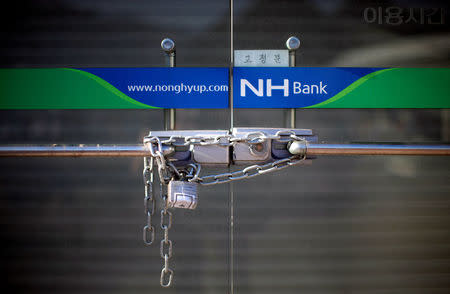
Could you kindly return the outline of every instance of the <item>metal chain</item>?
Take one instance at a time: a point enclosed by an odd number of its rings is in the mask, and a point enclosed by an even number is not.
[[[163,181],[160,181],[160,195],[163,204],[163,208],[161,211],[161,228],[164,232],[164,236],[160,244],[160,254],[164,261],[163,268],[161,272],[160,283],[162,287],[170,287],[172,283],[174,272],[169,266],[169,260],[172,256],[173,248],[173,243],[169,238],[169,231],[172,225],[172,213],[168,209],[168,198],[167,194],[164,190]],[[152,223],[152,217],[156,209],[156,200],[154,196],[153,181],[153,157],[144,157],[144,166],[143,173],[145,189],[144,208],[147,218],[146,224],[143,229],[143,240],[146,245],[151,245],[154,243],[155,235],[155,229]],[[189,174],[193,174],[192,170]],[[194,166],[190,169],[193,170]]]
[[[152,216],[155,211],[155,201],[153,185],[153,168],[155,160],[158,168],[158,172],[160,179],[160,195],[163,205],[161,212],[161,228],[163,231],[163,238],[160,244],[160,255],[164,262],[160,278],[160,283],[162,287],[170,287],[173,281],[174,272],[169,265],[169,261],[173,254],[173,243],[169,238],[169,231],[172,225],[172,213],[168,209],[168,195],[164,188],[169,181],[175,177],[205,185],[211,185],[229,182],[257,176],[285,168],[299,163],[306,158],[307,145],[307,141],[300,137],[296,136],[294,132],[286,132],[280,131],[273,135],[267,135],[262,132],[251,133],[244,137],[234,137],[231,135],[225,135],[210,137],[198,137],[190,136],[186,137],[178,136],[172,136],[166,140],[161,140],[157,137],[145,137],[144,144],[148,147],[151,156],[150,159],[144,157],[144,171],[145,195],[144,202],[147,221],[143,231],[143,238],[146,245],[151,245],[154,241],[154,228],[152,224]],[[193,145],[208,145],[233,146],[239,143],[246,143],[250,145],[263,143],[268,140],[275,140],[283,142],[299,141],[304,144],[304,153],[261,165],[252,165],[238,171],[200,177],[201,168],[200,164],[190,164],[183,170],[179,170],[169,161],[164,158],[162,145],[182,146]],[[183,139],[181,143],[176,139]]]
[[[149,137],[151,138],[145,137],[144,143],[148,148],[150,152],[151,157],[155,159],[158,169],[158,173],[161,181],[162,181],[166,184],[172,179],[174,174],[179,175],[177,168],[170,162],[165,159],[162,146],[163,142],[157,137]],[[154,145],[158,148],[155,150]]]
[[[298,155],[279,160],[262,165],[255,165],[249,166],[243,169],[238,171],[200,177],[199,177],[194,181],[200,184],[205,186],[210,185],[226,183],[233,181],[245,179],[272,172],[283,169],[287,167],[292,166],[298,164],[303,161],[306,157],[306,155]]]
[[[155,160],[158,167],[158,171],[160,178],[160,194],[164,208],[161,211],[161,227],[164,232],[164,236],[160,244],[160,254],[164,261],[164,265],[161,272],[160,283],[162,287],[170,287],[172,283],[174,272],[169,266],[169,260],[172,256],[172,242],[169,238],[168,232],[172,225],[172,214],[168,209],[168,201],[167,194],[164,190],[163,184],[165,184],[171,179],[173,174],[180,174],[173,164],[165,160],[162,150],[162,144],[159,138],[153,137],[147,142],[148,144],[151,156],[151,160],[149,162],[148,158],[144,158],[144,169],[145,197],[144,204],[147,217],[147,223],[143,231],[143,237],[145,245],[151,245],[154,241],[154,228],[152,225],[152,216],[155,210],[155,200],[153,190],[153,160]],[[153,149],[153,144],[157,145],[157,150]]]
[[[174,135],[165,140],[159,140],[159,144],[164,144],[176,146],[199,145],[212,145],[229,146],[233,146],[237,143],[244,143],[255,144],[262,143],[268,140],[277,140],[283,142],[288,142],[292,138],[296,138],[299,140],[303,140],[294,134],[296,133],[292,131],[279,131],[274,135],[268,135],[263,132],[258,132],[250,133],[245,137],[235,137],[231,135],[222,135],[205,137],[201,136],[186,136]],[[145,137],[144,143],[155,142],[157,137]],[[183,142],[178,142],[177,138],[178,139],[182,139]]]
[[[211,185],[231,182],[232,181],[255,177],[255,176],[268,173],[298,164],[306,158],[308,142],[304,139],[295,135],[294,131],[279,131],[274,135],[268,135],[262,132],[251,133],[244,137],[235,137],[231,135],[224,135],[208,137],[180,136],[172,136],[165,140],[161,140],[156,137],[147,137],[144,141],[148,147],[152,156],[157,156],[158,170],[160,175],[167,183],[171,178],[173,173],[179,173],[171,162],[161,168],[160,164],[167,161],[158,158],[162,156],[162,144],[176,146],[199,145],[210,145],[233,146],[238,143],[259,144],[269,140],[276,140],[282,142],[298,141],[304,144],[304,153],[261,165],[252,165],[238,171],[200,177],[200,165],[193,163],[195,174],[187,181],[198,183],[202,185]],[[157,144],[158,150],[154,151],[153,144]],[[178,142],[178,139],[182,139],[184,142]]]
[[[173,242],[169,238],[169,231],[172,225],[172,213],[168,209],[168,197],[167,193],[163,189],[163,184],[164,183],[160,182],[160,190],[163,207],[161,211],[161,228],[164,232],[164,236],[160,244],[160,254],[164,261],[163,269],[161,270],[160,283],[162,287],[170,287],[172,283],[173,279],[174,272],[169,266],[169,260],[172,256],[173,248]]]
[[[143,240],[146,245],[150,245],[154,243],[155,231],[154,227],[152,224],[152,217],[155,211],[155,207],[156,203],[154,195],[153,186],[153,157],[147,158],[149,157],[144,157],[144,166],[143,173],[145,189],[144,206],[144,210],[147,219],[146,224],[143,229]]]

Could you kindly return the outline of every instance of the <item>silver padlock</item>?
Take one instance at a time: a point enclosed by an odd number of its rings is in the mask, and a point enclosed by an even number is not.
[[[195,209],[198,203],[197,188],[197,183],[195,183],[184,181],[175,181],[171,180],[168,185],[168,206],[174,208]]]

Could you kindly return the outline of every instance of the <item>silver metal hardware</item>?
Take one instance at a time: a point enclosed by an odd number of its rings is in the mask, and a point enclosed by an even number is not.
[[[147,218],[146,224],[143,229],[143,240],[146,245],[150,245],[154,242],[155,232],[154,226],[152,224],[152,217],[155,211],[156,206],[156,202],[154,197],[153,182],[153,158],[144,157],[144,168],[143,172],[145,189],[144,206],[145,213]]]
[[[233,160],[235,164],[245,164],[251,162],[259,161],[264,162],[270,159],[271,147],[271,140],[266,139],[266,134],[261,129],[257,129],[235,128],[232,134],[236,140],[234,145],[233,156]]]
[[[286,47],[290,50],[296,50],[300,47],[301,43],[299,39],[297,37],[293,36],[290,36],[286,42]]]
[[[168,154],[167,159],[177,167],[181,166],[185,166],[190,163],[195,163],[204,165],[225,166],[232,164],[240,165],[245,164],[270,161],[288,157],[291,155],[287,150],[287,144],[291,135],[295,135],[299,139],[313,143],[317,141],[317,137],[313,135],[312,131],[307,129],[292,129],[286,128],[282,129],[264,128],[234,128],[230,134],[228,131],[210,131],[206,130],[192,131],[152,131],[144,140],[144,144],[148,145],[151,140],[157,148],[157,140],[161,141],[160,142],[162,153]],[[231,151],[233,156],[230,156]]]
[[[301,129],[247,128],[234,128],[230,134],[226,131],[160,131],[152,132],[144,139],[144,143],[149,149],[150,153],[155,159],[161,181],[166,184],[174,180],[180,180],[203,185],[210,185],[248,178],[267,173],[303,162],[306,158],[306,145],[317,140],[311,130]],[[233,164],[237,165],[250,164],[249,166],[237,171],[213,175],[200,176],[201,164],[214,164],[219,165],[228,165]],[[289,152],[288,145],[296,141],[305,146],[304,151],[300,150],[295,155]],[[174,147],[175,151],[167,157],[163,155],[164,146]],[[233,156],[230,161],[230,152]]]
[[[173,146],[169,146],[163,145],[161,151],[164,156],[168,156],[174,153],[175,152],[175,148]]]
[[[0,157],[51,157],[104,158],[119,157],[124,158],[128,157],[141,158],[147,156],[149,152],[148,148],[142,144],[126,145],[86,145],[82,144],[79,145],[0,145]],[[310,143],[308,146],[308,156],[341,156],[346,155],[369,156],[377,155],[382,156],[394,155],[397,156],[450,156],[450,145],[443,144],[439,145],[393,144],[376,144],[372,143],[364,144],[340,144]]]
[[[288,144],[288,149],[291,154],[295,155],[302,154],[306,154],[307,150],[307,145],[305,142],[299,141],[294,141]]]
[[[164,38],[161,43],[161,47],[166,54],[166,62],[169,67],[175,67],[176,65],[176,48],[175,43],[172,39],[168,38]],[[164,109],[164,129],[167,130],[171,130],[175,129],[176,125],[176,109],[171,108],[173,109]]]
[[[239,165],[259,162],[268,162],[286,158],[292,155],[287,149],[287,144],[292,141],[305,141],[313,143],[317,141],[317,137],[313,135],[312,130],[306,129],[295,129],[283,128],[279,129],[269,128],[234,128],[232,132],[233,140],[235,141],[233,157],[234,164]],[[261,148],[261,151],[257,152],[257,148]]]
[[[144,162],[145,204],[145,210],[147,214],[147,222],[143,232],[144,241],[148,246],[154,242],[154,228],[152,224],[152,218],[155,208],[153,193],[153,164],[156,164],[160,180],[160,190],[163,207],[161,211],[161,228],[163,232],[163,238],[160,243],[160,254],[165,262],[161,271],[160,281],[161,287],[170,287],[173,281],[174,272],[169,265],[169,261],[173,254],[173,243],[169,238],[169,231],[172,225],[172,213],[168,208],[176,208],[195,209],[198,203],[197,185],[211,185],[249,178],[264,174],[303,162],[306,158],[308,141],[314,142],[316,139],[313,135],[311,130],[285,129],[234,128],[231,133],[227,131],[164,131],[150,132],[149,136],[144,138],[144,144],[148,149],[151,157],[150,161],[146,158]],[[251,164],[241,170],[214,175],[200,176],[201,164],[213,164],[225,166],[232,164]]]
[[[169,265],[169,261],[173,254],[173,242],[169,238],[169,231],[172,225],[172,213],[169,208],[182,208],[195,209],[198,203],[197,192],[197,184],[206,185],[212,185],[250,178],[294,165],[303,163],[307,160],[307,156],[341,154],[364,155],[374,154],[423,155],[450,155],[449,146],[404,146],[382,145],[343,145],[315,144],[317,140],[311,130],[288,128],[281,129],[263,128],[234,128],[231,132],[225,131],[152,131],[144,140],[144,150],[149,157],[144,158],[144,174],[145,194],[144,203],[147,220],[143,232],[143,237],[145,244],[149,245],[153,243],[155,230],[151,220],[156,208],[153,185],[153,169],[156,164],[160,182],[160,189],[163,206],[161,213],[161,227],[163,231],[163,237],[160,243],[160,254],[164,262],[161,272],[160,281],[161,286],[168,287],[173,283],[174,272]],[[248,165],[240,170],[212,175],[200,176],[201,164],[208,165]],[[140,149],[130,149],[131,154],[139,154]],[[112,151],[118,152],[123,150],[116,147]],[[90,148],[85,152],[93,152]]]
[[[193,182],[181,181],[170,181],[168,185],[168,207],[190,209],[195,209],[198,203],[197,190],[197,183]]]
[[[176,150],[169,160],[176,166],[185,166],[190,163],[198,163],[204,165],[213,165],[226,166],[229,164],[230,150],[228,147],[230,146],[229,140],[230,136],[228,131],[222,130],[217,131],[213,130],[184,131],[173,130],[175,131],[150,131],[149,136],[144,139],[144,143],[149,142],[151,137],[156,137],[160,139],[162,146],[171,146]]]
[[[160,194],[162,201],[163,205],[163,209],[161,211],[161,228],[163,231],[163,238],[160,244],[160,254],[164,261],[163,267],[161,271],[160,282],[161,287],[170,287],[172,283],[174,274],[173,270],[169,266],[169,260],[172,256],[173,252],[173,242],[169,238],[169,231],[172,226],[172,213],[168,209],[168,199],[167,195],[164,190],[164,186],[162,182],[160,182]]]
[[[169,38],[164,38],[161,43],[161,47],[165,52],[170,53],[174,51],[175,49],[175,42]]]
[[[289,67],[295,67],[296,65],[296,50],[300,48],[301,43],[299,38],[292,36],[288,38],[286,42],[286,46],[289,51]],[[286,109],[286,121],[285,123],[286,127],[295,128],[296,128],[296,108]]]

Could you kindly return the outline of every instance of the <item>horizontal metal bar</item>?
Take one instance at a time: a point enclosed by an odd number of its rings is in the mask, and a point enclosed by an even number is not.
[[[47,146],[25,145],[19,146],[0,146],[0,157],[142,157],[150,155],[143,145],[79,145],[73,146],[63,145]],[[313,144],[309,143],[307,153],[309,155],[403,155],[427,155],[450,156],[450,145],[400,145],[378,144]]]
[[[45,146],[29,145],[24,145],[20,146],[0,146],[0,157],[143,157],[149,155],[149,151],[142,145],[74,145],[76,146],[68,145]]]
[[[450,156],[450,145],[401,145],[379,144],[309,144],[307,152],[308,155],[429,155]]]

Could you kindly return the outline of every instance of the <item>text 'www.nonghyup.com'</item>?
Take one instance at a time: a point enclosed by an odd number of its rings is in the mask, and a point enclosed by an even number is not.
[[[128,92],[172,92],[176,94],[185,93],[189,94],[194,93],[219,92],[228,92],[228,85],[212,85],[196,84],[196,85],[180,83],[181,84],[155,85],[142,85],[144,84],[136,85],[128,85]]]

